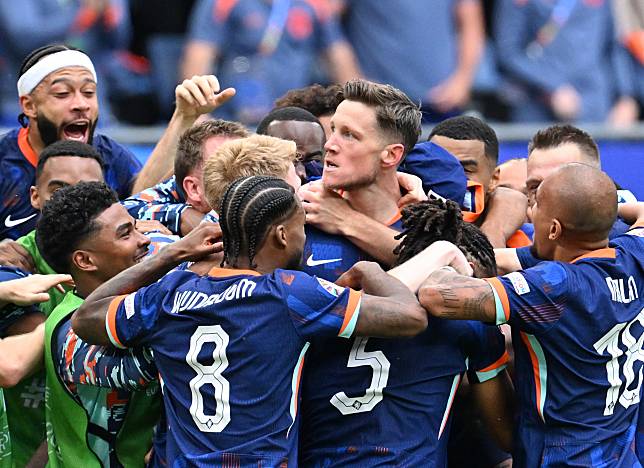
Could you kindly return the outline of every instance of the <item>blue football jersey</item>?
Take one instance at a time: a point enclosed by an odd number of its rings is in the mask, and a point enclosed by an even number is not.
[[[300,440],[300,461],[302,466],[320,467],[343,466],[365,467],[380,466],[445,466],[451,407],[463,374],[469,368],[468,378],[472,383],[485,381],[495,377],[505,368],[508,359],[503,336],[497,327],[469,321],[450,321],[431,318],[426,331],[411,339],[385,339],[358,337],[349,342],[313,343],[307,361],[302,389],[302,424]]]
[[[306,240],[303,254],[302,271],[312,275],[333,281],[359,261],[373,261],[373,258],[358,248],[349,240],[343,236],[330,234],[309,225],[305,225]],[[396,231],[402,231],[402,222],[400,213],[386,224]]]
[[[39,212],[31,206],[30,197],[30,188],[35,182],[35,174],[38,157],[29,144],[27,137],[29,131],[23,128],[11,131],[0,137],[0,196],[1,200],[0,209],[0,240],[6,238],[17,239],[35,229]],[[119,198],[124,198],[129,195],[136,175],[142,166],[131,152],[106,136],[95,134],[92,144],[101,155],[104,163],[104,172],[105,182],[118,193]]]
[[[300,272],[281,270],[263,276],[253,271],[214,268],[208,276],[200,276],[190,271],[173,271],[157,282],[132,294],[114,299],[107,315],[107,329],[115,346],[149,345],[152,349],[161,378],[168,426],[167,445],[167,463],[174,466],[277,466],[297,459],[297,415],[299,382],[305,355],[312,337],[351,336],[358,318],[361,294]]]
[[[611,240],[609,248],[588,253],[569,264],[558,262],[542,262],[531,268],[488,280],[493,287],[497,308],[497,323],[509,322],[512,328],[515,357],[516,387],[520,405],[514,459],[518,466],[639,466],[633,448],[641,391],[644,354],[644,312],[640,295],[644,288],[644,229],[637,229]]]

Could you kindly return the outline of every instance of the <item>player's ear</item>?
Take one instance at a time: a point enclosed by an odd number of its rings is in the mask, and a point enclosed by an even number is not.
[[[97,268],[90,253],[84,250],[77,250],[72,253],[72,264],[78,269],[82,271],[95,271]]]
[[[551,223],[549,230],[549,239],[553,241],[558,239],[562,236],[563,232],[563,227],[561,223],[558,219],[554,218]]]
[[[402,160],[404,153],[404,144],[399,143],[387,145],[384,149],[381,154],[381,162],[384,166],[389,167],[397,167]]]
[[[498,166],[494,169],[488,189],[488,192],[491,192],[498,186],[500,177],[500,169]]]
[[[40,198],[37,187],[35,186],[31,186],[30,189],[30,201],[33,208],[37,210],[41,210],[40,202]]]
[[[283,249],[287,248],[288,242],[288,234],[286,226],[284,224],[280,224],[275,227],[274,232],[274,238],[278,248]]]

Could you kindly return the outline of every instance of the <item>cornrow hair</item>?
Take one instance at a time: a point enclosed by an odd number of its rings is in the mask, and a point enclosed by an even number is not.
[[[230,264],[234,269],[238,266],[240,255],[246,254],[251,268],[255,268],[254,258],[262,244],[269,229],[274,225],[288,218],[298,206],[297,198],[292,187],[283,180],[275,177],[265,176],[250,176],[237,179],[228,186],[222,199],[219,212],[220,217],[219,221],[223,236],[224,256],[221,265]]]
[[[482,268],[485,276],[495,276],[497,271],[493,247],[483,232],[473,224],[464,221],[458,204],[450,200],[429,200],[404,207],[402,214],[403,230],[395,239],[403,239],[393,252],[398,255],[397,264],[401,264],[419,253],[436,241],[443,240],[453,243],[462,251],[468,260],[475,262]]]

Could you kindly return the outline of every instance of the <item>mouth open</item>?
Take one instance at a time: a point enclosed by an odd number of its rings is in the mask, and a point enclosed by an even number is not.
[[[338,166],[332,162],[327,159],[325,159],[324,164],[324,168],[327,169],[334,169],[338,168]]]
[[[65,140],[70,140],[83,142],[87,144],[89,132],[89,122],[85,121],[77,121],[66,125],[63,129],[63,136]]]
[[[147,256],[148,255],[148,251],[146,248],[146,250],[142,252],[138,255],[135,258],[135,263],[137,263],[137,264],[144,260]]]

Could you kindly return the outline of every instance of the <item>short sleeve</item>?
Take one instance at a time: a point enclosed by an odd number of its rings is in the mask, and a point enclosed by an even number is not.
[[[534,334],[544,331],[558,321],[563,312],[568,295],[569,283],[569,273],[562,263],[549,261],[540,263],[536,266],[525,270],[494,278],[485,279],[491,286],[494,293],[496,308],[496,323],[500,324],[508,322],[513,326],[517,326],[523,331]]]
[[[127,295],[117,296],[110,303],[106,317],[106,330],[111,343],[118,348],[126,348],[141,344],[145,344],[156,329],[158,324],[158,320],[162,310],[160,305],[165,297],[165,291],[158,282]]]
[[[479,322],[466,322],[471,329],[471,337],[469,341],[468,357],[469,361],[468,370],[468,380],[472,383],[482,383],[492,379],[499,375],[507,366],[509,360],[509,356],[505,347],[505,338],[498,326],[490,325]]]
[[[344,288],[321,278],[310,276],[301,272],[293,271],[277,270],[274,274],[283,291],[282,296],[286,304],[291,320],[298,333],[305,339],[311,339],[315,337],[341,337],[348,338],[352,336],[360,313],[361,293],[349,288]]]

